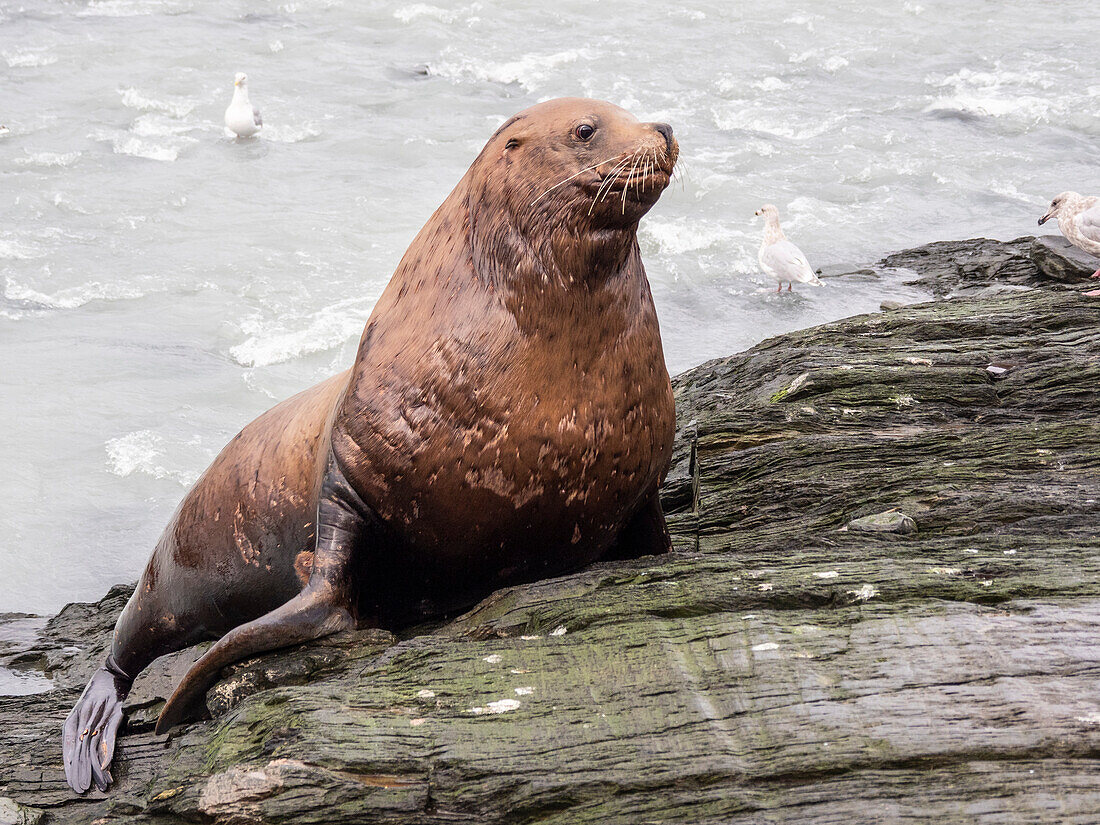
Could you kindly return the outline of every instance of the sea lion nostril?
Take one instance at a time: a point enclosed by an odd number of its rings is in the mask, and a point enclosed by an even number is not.
[[[666,149],[671,153],[673,138],[673,130],[670,125],[663,123],[653,123],[653,128],[664,136],[666,144]]]

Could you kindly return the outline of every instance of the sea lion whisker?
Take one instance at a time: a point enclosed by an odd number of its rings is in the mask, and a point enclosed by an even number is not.
[[[589,213],[590,215],[596,203],[598,203],[601,195],[606,187],[610,185],[610,181],[614,180],[615,173],[618,168],[618,163],[604,178],[601,182],[596,192],[590,205]]]
[[[615,182],[619,177],[629,162],[629,158],[626,158],[617,165],[608,176],[602,189],[602,192],[598,192],[595,203],[605,200],[610,193]]]
[[[548,188],[533,201],[531,202],[530,206],[533,206],[546,195],[555,189],[567,183],[582,174],[597,168],[602,165],[615,159],[616,155],[611,157],[583,169],[568,177],[556,184]]]
[[[597,191],[589,210],[589,215],[591,215],[595,205],[609,192],[613,183],[621,171],[629,160],[629,157],[618,163],[606,177]]]
[[[604,193],[606,187],[609,189],[611,183],[615,177],[615,169],[602,181],[590,205],[588,214],[591,215],[596,204],[600,202],[602,194]]]
[[[626,182],[623,188],[622,205],[622,214],[625,214],[625,209],[627,197],[627,193],[630,187],[632,180],[637,186],[637,181],[634,174],[639,159],[637,151],[633,155],[633,162]]]
[[[682,191],[686,191],[686,187],[685,180],[691,178],[689,165],[681,158],[672,171],[670,178],[674,178],[679,182]]]
[[[619,161],[604,178],[601,182],[594,197],[597,201],[605,187],[609,186],[614,180],[624,161]]]

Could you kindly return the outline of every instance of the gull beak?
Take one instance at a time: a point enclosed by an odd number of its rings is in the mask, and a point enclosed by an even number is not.
[[[1047,221],[1053,217],[1053,210],[1049,211],[1042,217],[1038,221],[1038,225],[1043,225]]]

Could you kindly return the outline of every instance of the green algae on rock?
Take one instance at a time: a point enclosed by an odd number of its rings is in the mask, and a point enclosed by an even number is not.
[[[207,697],[215,718],[155,738],[147,721],[179,664],[166,657],[146,675],[131,731],[121,739],[113,791],[76,799],[63,783],[59,727],[127,594],[120,587],[97,605],[70,605],[48,624],[35,646],[2,665],[46,670],[60,686],[48,694],[0,698],[0,795],[37,810],[40,822],[515,823],[877,823],[886,821],[1091,823],[1100,820],[1100,697],[1100,365],[1100,302],[1075,292],[1092,270],[1048,240],[939,243],[889,257],[947,299],[796,332],[691,370],[675,379],[680,431],[664,497],[676,550],[668,556],[605,562],[568,576],[500,590],[452,621],[389,633],[361,630],[236,664]],[[882,534],[850,528],[901,513],[918,531]]]

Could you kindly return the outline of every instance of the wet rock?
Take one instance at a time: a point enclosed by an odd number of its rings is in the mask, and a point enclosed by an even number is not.
[[[607,561],[570,575],[497,591],[463,615],[430,626],[341,636],[236,664],[206,698],[212,718],[157,737],[138,720],[120,742],[112,791],[76,800],[63,783],[60,725],[105,646],[127,591],[121,588],[95,605],[71,605],[50,622],[22,664],[50,669],[60,687],[46,694],[0,698],[0,795],[45,812],[50,823],[276,822],[281,823],[610,823],[879,823],[884,821],[1086,823],[1100,821],[1095,755],[1100,751],[1100,646],[1100,303],[1075,292],[1082,268],[1054,242],[1023,239],[934,245],[893,256],[944,298],[784,335],[677,376],[678,435],[664,497],[675,548],[668,556]],[[156,664],[131,702],[148,722],[192,650]],[[852,529],[852,516],[887,513],[920,521],[920,531],[903,536]],[[1031,289],[981,293],[999,282]]]
[[[45,815],[43,811],[19,804],[14,800],[7,797],[0,797],[0,825],[39,825],[43,822]]]
[[[909,534],[917,532],[917,525],[913,518],[904,513],[897,510],[890,510],[869,515],[850,521],[847,526],[849,530],[868,533],[886,533]]]
[[[985,239],[940,242],[889,255],[879,263],[878,267],[912,271],[917,277],[910,283],[928,288],[937,299],[964,296],[992,296],[1006,292],[1013,288],[1075,288],[1084,283],[1096,268],[1099,262],[1058,236],[1045,236],[1038,238],[1027,236],[1008,242]]]

